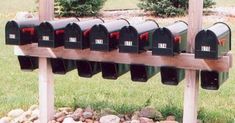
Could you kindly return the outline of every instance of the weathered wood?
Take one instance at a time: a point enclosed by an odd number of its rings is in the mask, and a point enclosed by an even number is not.
[[[183,123],[197,123],[197,111],[199,87],[199,72],[194,70],[187,70],[186,73],[186,82],[184,94],[184,108],[183,119]],[[195,38],[197,33],[202,29],[203,9],[203,0],[189,0],[189,23],[188,21],[189,26],[188,30],[188,34],[187,51],[191,53],[195,52],[194,51],[195,45]],[[212,64],[208,64],[208,66],[214,65]],[[194,63],[197,64],[201,64],[199,63]]]
[[[194,58],[194,54],[187,53],[183,53],[179,55],[173,56],[175,57],[159,56],[153,56],[151,52],[147,52],[139,54],[134,54],[120,53],[116,50],[109,52],[90,51],[90,49],[80,50],[64,49],[63,47],[55,48],[46,48],[38,47],[37,44],[28,44],[30,45],[20,46],[15,46],[15,54],[18,55],[36,56],[38,57],[59,58],[69,59],[80,60],[78,59],[93,61],[99,61],[112,62],[130,64],[143,64],[153,66],[174,66],[180,68],[188,69],[193,70],[207,70],[228,71],[231,67],[232,63],[231,59],[232,55],[230,52],[228,55],[224,56],[218,60],[212,60],[196,59]]]
[[[39,59],[39,108],[40,112],[39,121],[41,123],[48,123],[48,121],[52,120],[54,115],[54,84],[53,75],[50,62],[46,57],[40,56]],[[54,16],[54,0],[39,0],[39,17],[40,21],[53,20]]]
[[[48,123],[48,121],[53,119],[54,113],[54,87],[53,76],[51,66],[49,60],[46,59],[48,58],[44,58],[40,57],[39,60],[39,105],[40,115],[39,117],[40,123]]]

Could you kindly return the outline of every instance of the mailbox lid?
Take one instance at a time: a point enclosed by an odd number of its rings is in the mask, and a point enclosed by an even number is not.
[[[124,74],[129,71],[129,65],[124,64],[120,64],[108,62],[104,62],[106,63],[101,63],[102,78],[103,77],[105,79],[111,79],[115,80],[120,76]]]
[[[21,45],[28,44],[33,42],[37,42],[36,33],[34,28],[40,24],[39,20],[34,18],[35,19],[18,20],[17,22],[16,20],[8,21],[5,27],[5,38],[6,44],[13,45]]]
[[[52,72],[55,74],[59,74],[63,75],[72,70],[76,68],[75,61],[73,60],[64,59],[60,58],[52,58],[50,59],[52,67]]]

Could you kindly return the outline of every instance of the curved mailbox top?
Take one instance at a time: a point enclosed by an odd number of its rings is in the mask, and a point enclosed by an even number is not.
[[[156,29],[153,33],[153,37],[152,35],[153,41],[153,55],[168,55],[173,56],[171,55],[177,54],[181,52],[185,52],[186,50],[187,38],[188,24],[182,21],[178,21],[166,27]]]
[[[221,22],[217,22],[219,23],[216,23],[212,26],[207,29],[201,31],[196,35],[195,44],[195,58],[213,59],[217,59],[231,50],[231,31],[230,27],[226,24]]]
[[[48,21],[43,22],[38,26],[43,26],[44,25],[49,27],[54,30],[62,29],[66,27],[67,25],[68,24],[72,22],[76,22],[80,20],[76,18],[68,18],[66,19],[62,19],[58,20]]]
[[[37,27],[40,23],[39,19],[33,18],[29,19],[21,20],[16,20],[8,21],[5,27],[5,34],[6,44],[13,45],[20,45],[29,44],[36,41],[35,27]]]

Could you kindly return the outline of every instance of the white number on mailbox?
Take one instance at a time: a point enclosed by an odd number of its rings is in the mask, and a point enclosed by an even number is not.
[[[165,43],[158,43],[158,48],[162,48],[163,49],[167,48],[167,44]]]
[[[124,46],[132,46],[132,44],[133,46],[132,41],[125,41],[124,44]]]
[[[15,39],[16,38],[15,34],[9,34],[9,38],[11,39]]]
[[[103,44],[103,39],[96,39],[95,42],[95,44]]]
[[[208,52],[212,51],[211,50],[210,46],[201,46],[201,51]]]
[[[42,36],[42,40],[47,41],[49,41],[49,36]]]
[[[75,37],[70,37],[69,40],[69,42],[77,42],[77,38]]]

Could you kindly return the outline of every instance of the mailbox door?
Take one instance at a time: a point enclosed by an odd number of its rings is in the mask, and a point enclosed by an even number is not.
[[[58,58],[54,59],[53,57],[51,60],[52,70],[54,74],[61,74],[63,75],[72,70],[75,69],[75,61],[71,60],[64,59]]]
[[[161,74],[161,80],[163,84],[168,85],[178,85],[180,81],[182,81],[184,79],[185,75],[185,70],[177,68],[171,67],[162,67],[160,68]]]
[[[40,24],[40,25],[37,30],[38,36],[39,37],[38,44],[39,47],[56,47],[59,45],[57,44],[56,46],[55,41],[55,36],[54,32],[55,33],[53,28],[51,24],[47,22],[45,23]]]
[[[195,58],[210,59],[218,59],[218,40],[216,36],[212,31],[208,30],[207,31],[203,30],[201,31],[196,35],[195,44]]]
[[[38,58],[37,57],[23,56],[18,56],[18,60],[20,65],[21,70],[26,71],[32,71],[38,68]]]
[[[79,26],[75,23],[71,24],[68,24],[65,29],[65,48],[72,49],[79,49],[77,48],[82,49],[86,47],[83,47],[82,42],[82,32]]]
[[[139,65],[135,64],[136,65],[130,65],[131,77],[132,81],[143,82],[147,82],[148,80],[149,79],[153,76],[157,74],[159,71],[157,68],[143,65]]]
[[[22,45],[21,39],[20,36],[21,33],[20,28],[19,28],[17,23],[13,21],[11,21],[7,23],[5,29],[5,36],[6,44],[11,45]]]
[[[101,71],[100,63],[99,62],[87,61],[76,61],[77,68],[79,76],[84,77],[85,77],[89,78],[98,73]]]
[[[139,40],[138,36],[139,36],[137,33],[136,29],[134,27],[130,26],[126,26],[122,28],[120,32],[119,48],[119,52],[126,53],[138,53],[139,51],[139,43],[138,38]]]
[[[109,51],[111,50],[109,46],[109,35],[107,30],[104,26],[96,25],[92,27],[90,34],[90,41],[91,47],[90,45],[91,50],[102,51]]]
[[[174,54],[173,43],[174,37],[170,30],[169,30],[166,28],[160,28],[156,29],[153,33],[152,38],[153,42],[151,43],[153,43],[152,52],[153,55],[162,55],[173,56]]]
[[[223,83],[228,79],[229,75],[229,73],[228,72],[224,72],[208,71],[201,71],[201,86],[203,89],[212,90],[218,90]]]

